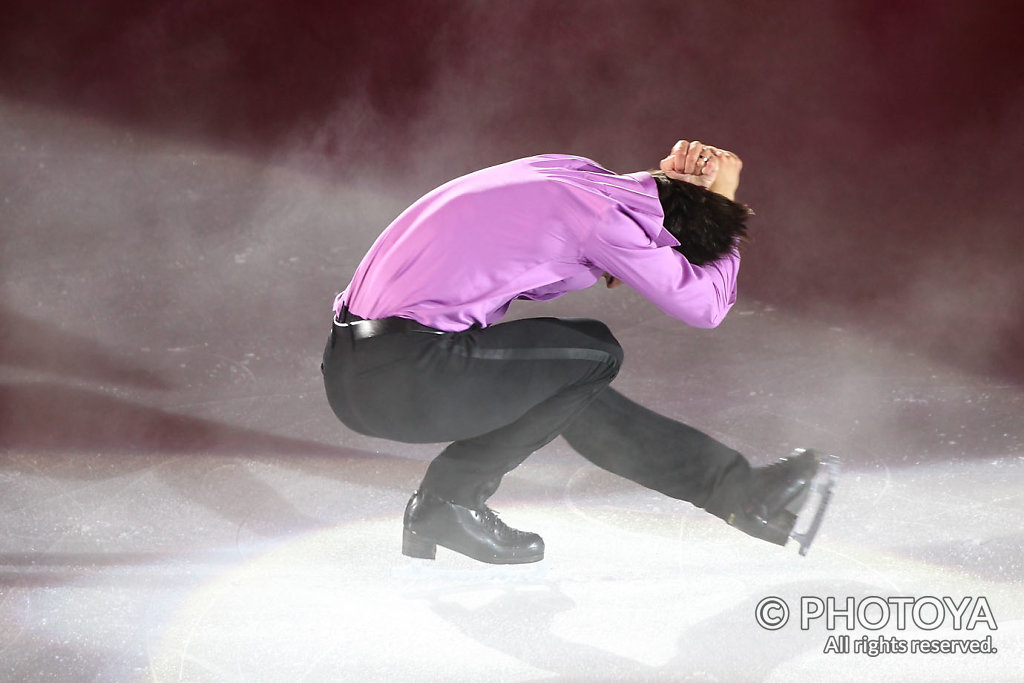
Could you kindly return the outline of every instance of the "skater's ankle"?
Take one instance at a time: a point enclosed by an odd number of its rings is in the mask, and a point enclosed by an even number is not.
[[[752,476],[752,470],[745,459],[740,459],[721,472],[707,498],[701,506],[705,511],[721,519],[728,521],[731,515],[743,507],[749,496],[750,483]]]

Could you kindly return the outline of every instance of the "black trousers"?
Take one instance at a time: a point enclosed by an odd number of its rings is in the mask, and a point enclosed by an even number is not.
[[[339,419],[356,433],[411,443],[451,442],[429,465],[420,488],[467,507],[478,507],[497,489],[504,475],[561,433],[575,450],[599,467],[675,498],[703,507],[724,480],[748,476],[749,465],[743,456],[700,431],[642,407],[609,387],[619,370],[624,353],[606,325],[598,321],[539,318],[513,321],[454,333],[433,334],[423,330],[392,333],[355,340],[350,328],[334,326],[325,349],[322,368],[329,403]]]

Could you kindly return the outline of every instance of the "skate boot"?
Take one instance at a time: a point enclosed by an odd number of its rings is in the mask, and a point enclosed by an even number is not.
[[[416,491],[411,498],[405,511],[402,553],[410,557],[434,560],[437,544],[479,561],[492,564],[515,564],[536,562],[544,558],[544,543],[539,535],[510,528],[498,516],[493,510],[482,504],[475,510],[442,499],[427,492]]]
[[[820,525],[838,475],[838,460],[831,456],[822,457],[813,450],[798,449],[791,455],[768,466],[752,470],[740,501],[728,515],[723,517],[729,524],[750,535],[783,546],[792,538],[798,542],[800,555],[806,555]]]

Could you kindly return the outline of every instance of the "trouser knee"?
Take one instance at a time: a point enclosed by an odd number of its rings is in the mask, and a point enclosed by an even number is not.
[[[609,381],[616,376],[621,368],[624,357],[624,350],[607,325],[599,320],[587,319],[573,321],[576,325],[595,341],[595,349],[604,353],[605,357],[602,363],[601,376]]]
[[[624,350],[615,338],[612,336],[610,331],[608,331],[609,342],[603,348],[607,355],[607,359],[604,363],[603,371],[601,376],[609,382],[617,376],[622,366],[624,359]]]

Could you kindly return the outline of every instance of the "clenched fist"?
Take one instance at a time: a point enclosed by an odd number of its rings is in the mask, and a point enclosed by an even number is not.
[[[660,167],[667,176],[704,187],[734,201],[739,182],[739,175],[742,168],[742,160],[733,153],[695,141],[680,140],[674,146],[668,156],[661,160]]]

